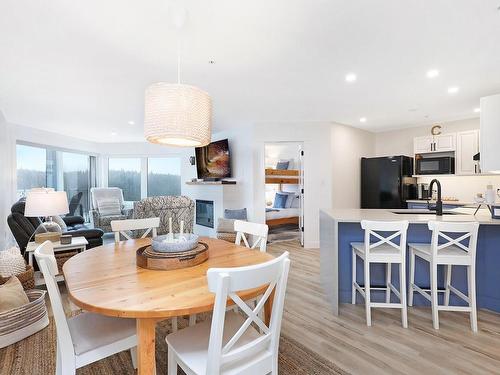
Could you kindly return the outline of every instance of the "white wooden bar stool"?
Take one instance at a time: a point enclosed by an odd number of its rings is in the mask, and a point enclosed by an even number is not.
[[[477,239],[479,223],[475,222],[438,222],[434,221],[427,224],[432,233],[431,244],[409,243],[410,267],[409,306],[413,306],[413,295],[415,290],[431,302],[433,325],[435,329],[439,329],[439,319],[438,314],[439,310],[470,312],[471,327],[473,331],[477,332],[476,286],[475,265]],[[416,255],[430,263],[430,292],[415,285],[415,259]],[[467,266],[468,296],[451,285],[452,266]],[[438,265],[445,265],[445,291],[438,291],[437,282],[437,271]],[[450,292],[467,302],[468,306],[449,306]],[[445,292],[444,305],[438,305],[438,292]]]
[[[400,308],[402,311],[402,324],[405,329],[408,325],[407,320],[406,285],[406,238],[409,221],[395,221],[387,222],[362,220],[361,225],[365,231],[364,242],[359,242],[351,243],[352,251],[352,304],[356,304],[356,292],[359,292],[365,300],[366,316],[367,325],[371,327],[371,307],[394,308]],[[386,263],[386,287],[370,287],[370,263]],[[359,256],[364,262],[364,287],[361,287],[356,280],[356,256]],[[371,302],[371,290],[386,290],[385,303]],[[399,290],[396,289],[392,283],[391,272],[391,265],[394,263],[399,264]],[[399,303],[391,303],[391,291],[399,298]],[[396,242],[399,236],[399,243]],[[376,242],[372,242],[373,237]],[[390,234],[384,237],[388,232]]]

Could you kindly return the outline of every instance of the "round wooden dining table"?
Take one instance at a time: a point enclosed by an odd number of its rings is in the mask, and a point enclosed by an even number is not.
[[[138,343],[138,375],[155,374],[155,327],[157,322],[172,317],[212,311],[214,302],[214,294],[208,291],[206,273],[209,268],[220,267],[237,267],[262,263],[274,258],[270,254],[250,249],[221,240],[209,238],[201,238],[208,246],[208,260],[197,266],[175,270],[163,271],[144,269],[136,265],[136,252],[139,248],[150,244],[151,240],[147,238],[104,245],[85,251],[70,258],[63,266],[63,272],[70,300],[84,310],[109,316],[136,319]],[[262,294],[266,287],[246,291],[239,294],[242,299],[250,299]],[[265,306],[265,319],[269,322],[273,298],[269,298]]]

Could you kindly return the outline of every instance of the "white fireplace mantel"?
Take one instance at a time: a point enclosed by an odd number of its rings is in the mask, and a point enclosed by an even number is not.
[[[189,197],[195,201],[197,200],[214,201],[214,227],[211,228],[196,224],[196,217],[193,231],[197,234],[203,236],[216,237],[216,232],[218,219],[224,216],[224,209],[236,209],[243,208],[238,206],[239,197],[238,194],[238,188],[236,184],[230,184],[210,182],[201,183],[201,181],[196,183],[188,182],[183,190],[183,194]]]

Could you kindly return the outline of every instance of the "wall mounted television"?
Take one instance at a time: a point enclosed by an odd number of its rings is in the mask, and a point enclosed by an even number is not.
[[[231,177],[230,153],[229,148],[228,139],[213,142],[206,146],[195,148],[197,175],[198,179],[209,180],[218,180]]]

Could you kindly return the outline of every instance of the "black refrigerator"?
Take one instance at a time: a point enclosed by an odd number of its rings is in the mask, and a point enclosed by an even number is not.
[[[361,208],[375,208],[386,209],[407,208],[406,200],[416,199],[417,195],[417,189],[416,178],[412,178],[413,172],[413,158],[406,156],[390,156],[386,157],[361,158]]]

